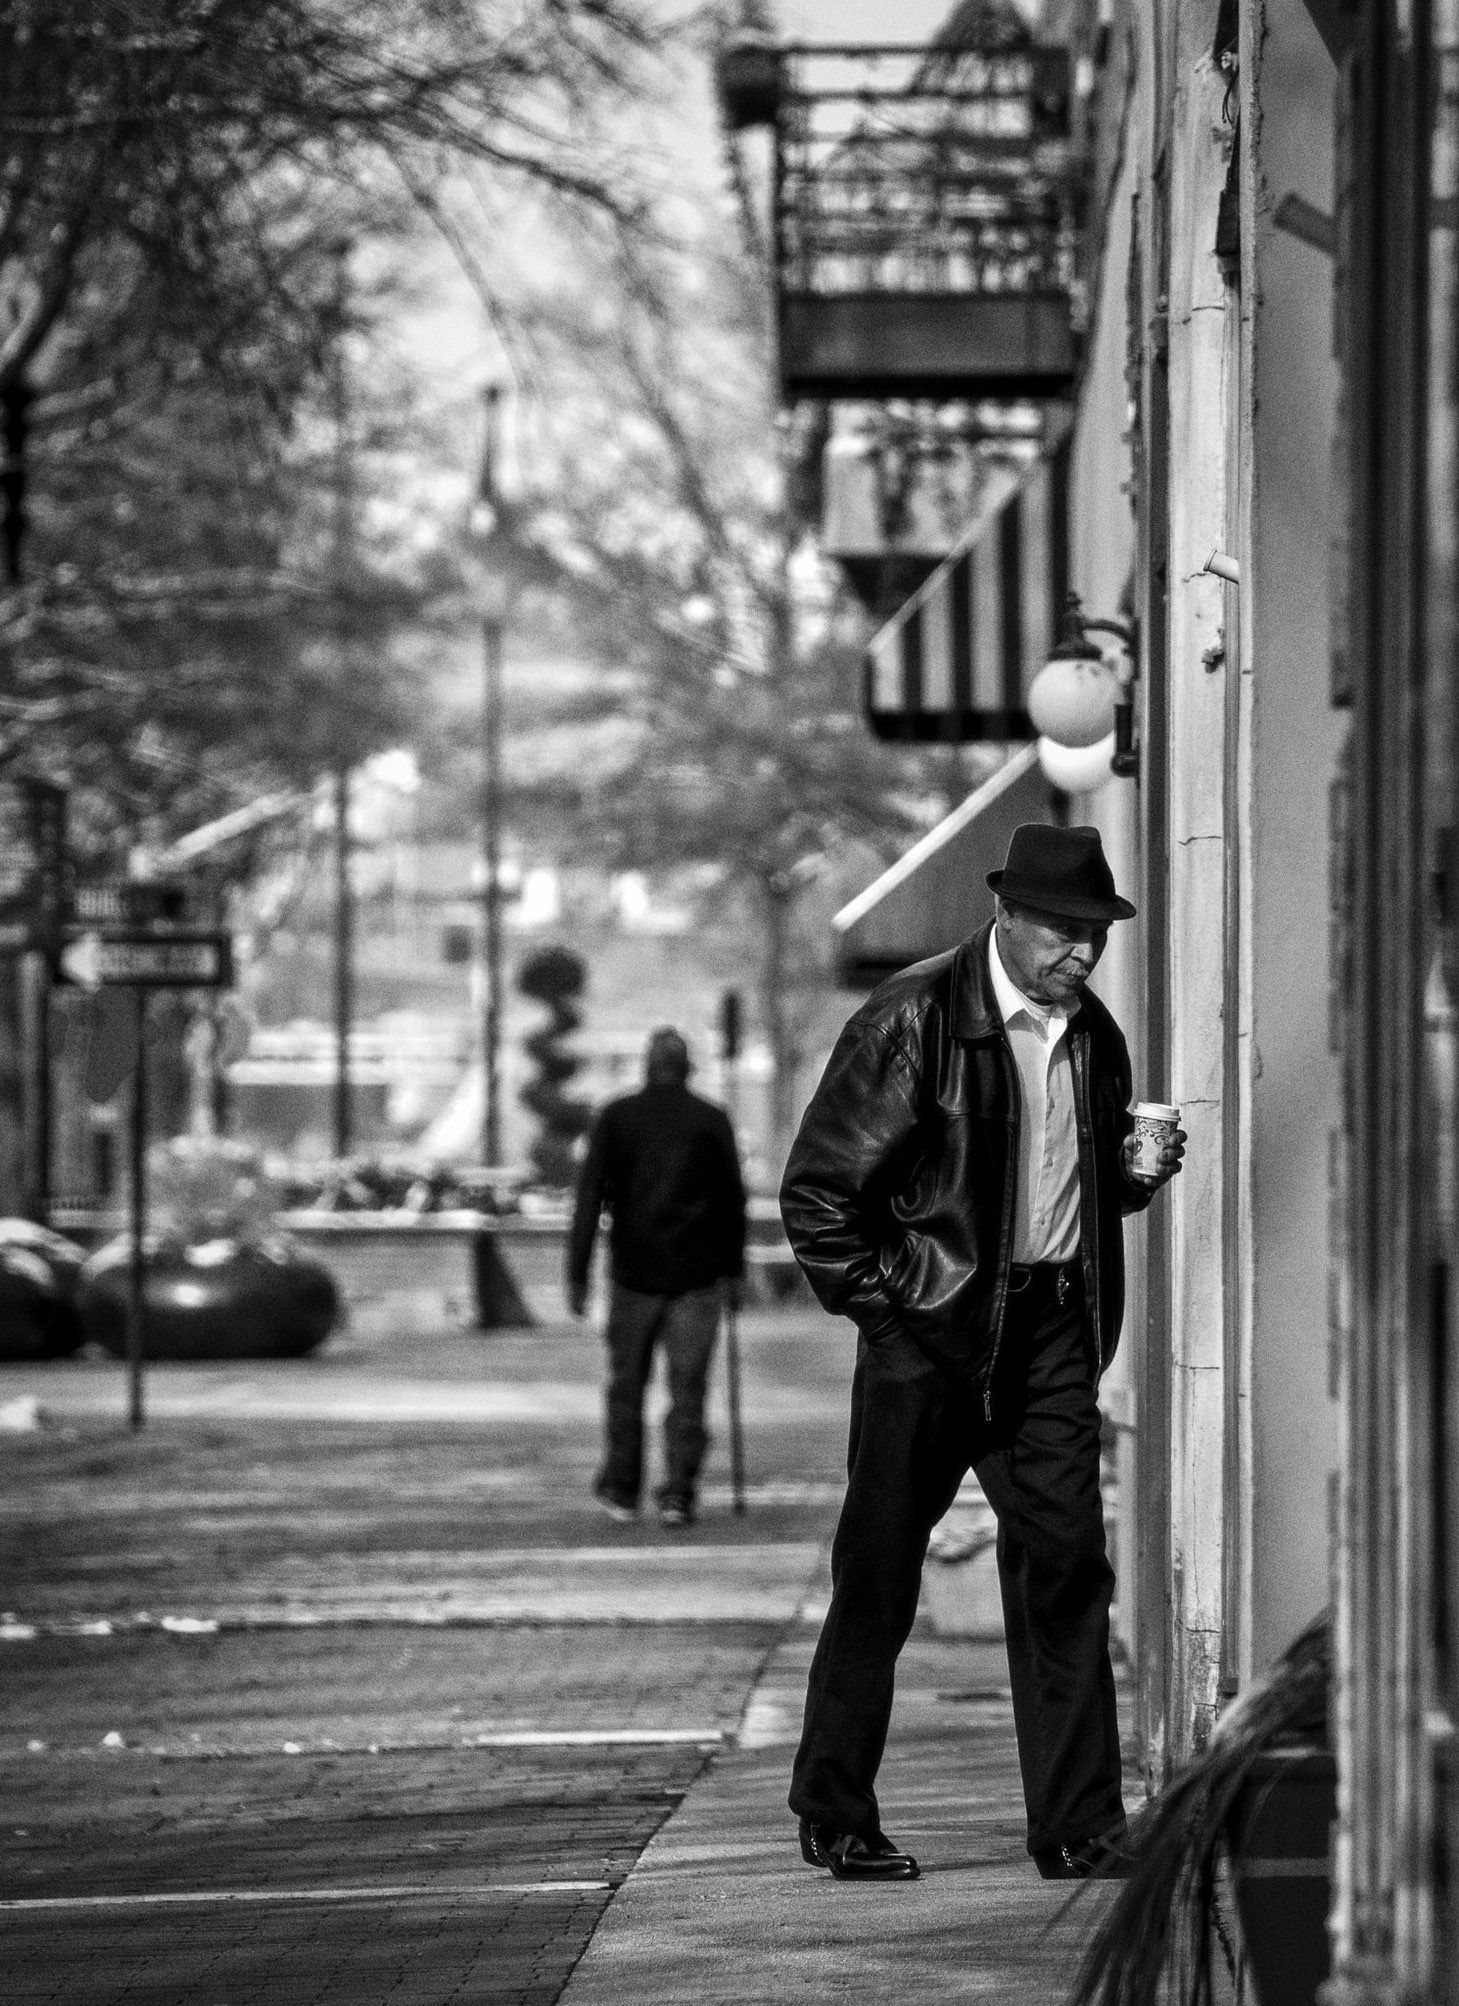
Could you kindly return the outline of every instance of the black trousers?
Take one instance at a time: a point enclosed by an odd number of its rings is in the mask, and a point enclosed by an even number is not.
[[[875,1784],[891,1717],[896,1659],[915,1619],[928,1536],[972,1467],[998,1520],[997,1556],[1030,1852],[1116,1830],[1124,1821],[1114,1686],[1108,1651],[1108,1615],[1115,1577],[1107,1559],[1099,1476],[1099,1415],[1087,1356],[1082,1296],[1060,1306],[1050,1277],[1038,1269],[1029,1290],[1008,1305],[990,1429],[979,1392],[959,1384],[898,1331],[860,1347],[853,1386],[848,1489],[832,1548],[832,1599],[812,1664],[789,1805],[798,1816],[869,1838],[880,1830]]]
[[[656,1350],[665,1353],[669,1404],[664,1420],[664,1474],[657,1495],[660,1501],[694,1504],[699,1469],[709,1440],[704,1418],[708,1381],[721,1308],[721,1291],[717,1285],[675,1296],[648,1295],[613,1283],[605,1339],[608,1367],[605,1391],[605,1444],[597,1486],[626,1503],[638,1502],[643,1473],[643,1404]]]

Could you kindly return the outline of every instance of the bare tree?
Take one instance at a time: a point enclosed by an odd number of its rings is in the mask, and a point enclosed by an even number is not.
[[[340,562],[337,426],[330,417],[332,373],[346,349],[363,361],[370,301],[339,286],[345,245],[378,243],[432,215],[445,227],[452,179],[466,171],[628,221],[634,206],[613,121],[647,77],[659,34],[638,0],[14,0],[0,0],[0,402],[6,421],[3,526],[20,575],[0,584],[0,770],[63,771],[72,784],[78,832],[96,856],[119,851],[143,829],[182,825],[274,784],[362,754],[400,730],[405,707],[391,633],[429,607],[434,580],[356,512],[347,562]],[[356,479],[368,482],[370,446],[408,421],[359,370],[350,410]],[[0,1058],[0,1205],[13,1204],[16,1083]],[[15,963],[0,962],[0,1052],[19,1046]]]
[[[553,556],[582,633],[606,673],[598,704],[618,720],[620,747],[603,766],[560,776],[547,790],[579,843],[618,869],[707,863],[751,901],[759,930],[758,1013],[773,1063],[771,1155],[789,1144],[808,984],[824,980],[823,958],[797,936],[797,905],[806,887],[852,842],[887,851],[918,822],[925,796],[920,758],[876,746],[859,719],[859,627],[789,505],[760,289],[719,221],[700,216],[691,243],[676,251],[650,239],[623,240],[604,266],[582,253],[573,265],[576,280],[521,315],[530,330],[551,416],[533,447],[537,483],[519,506],[518,534]]]

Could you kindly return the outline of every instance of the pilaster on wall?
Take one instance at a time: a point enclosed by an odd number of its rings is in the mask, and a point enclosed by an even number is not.
[[[1232,133],[1222,114],[1227,82],[1213,64],[1209,7],[1184,6],[1172,64],[1170,239],[1166,277],[1169,372],[1168,810],[1170,1079],[1141,1090],[1179,1104],[1189,1139],[1184,1172],[1157,1202],[1170,1206],[1170,1329],[1171,1753],[1178,1760],[1203,1744],[1218,1705],[1223,1649],[1225,1422],[1225,1298],[1229,1286],[1224,1193],[1228,1104],[1223,1031],[1236,946],[1227,929],[1231,777],[1225,760],[1227,693],[1221,584],[1202,569],[1211,550],[1224,545],[1227,514],[1226,284],[1215,254],[1217,213],[1228,170]]]

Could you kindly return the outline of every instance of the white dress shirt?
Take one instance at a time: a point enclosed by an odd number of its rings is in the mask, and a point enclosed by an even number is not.
[[[1066,1007],[1035,1002],[1014,985],[1000,958],[995,927],[989,939],[989,965],[994,992],[1015,1061],[1022,1098],[1011,1259],[1019,1263],[1065,1261],[1079,1252],[1080,1193],[1077,1137],[1072,1070],[1066,1033],[1072,1012]]]

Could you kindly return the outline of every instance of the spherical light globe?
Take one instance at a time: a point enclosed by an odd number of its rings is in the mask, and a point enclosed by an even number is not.
[[[1055,656],[1036,674],[1028,694],[1028,711],[1037,730],[1062,747],[1087,748],[1105,737],[1111,729],[1113,708],[1119,696],[1119,677],[1105,660]]]
[[[1040,768],[1050,784],[1069,794],[1093,793],[1112,779],[1111,762],[1115,747],[1115,735],[1112,731],[1094,744],[1081,747],[1063,746],[1046,735],[1038,740],[1037,749]]]

